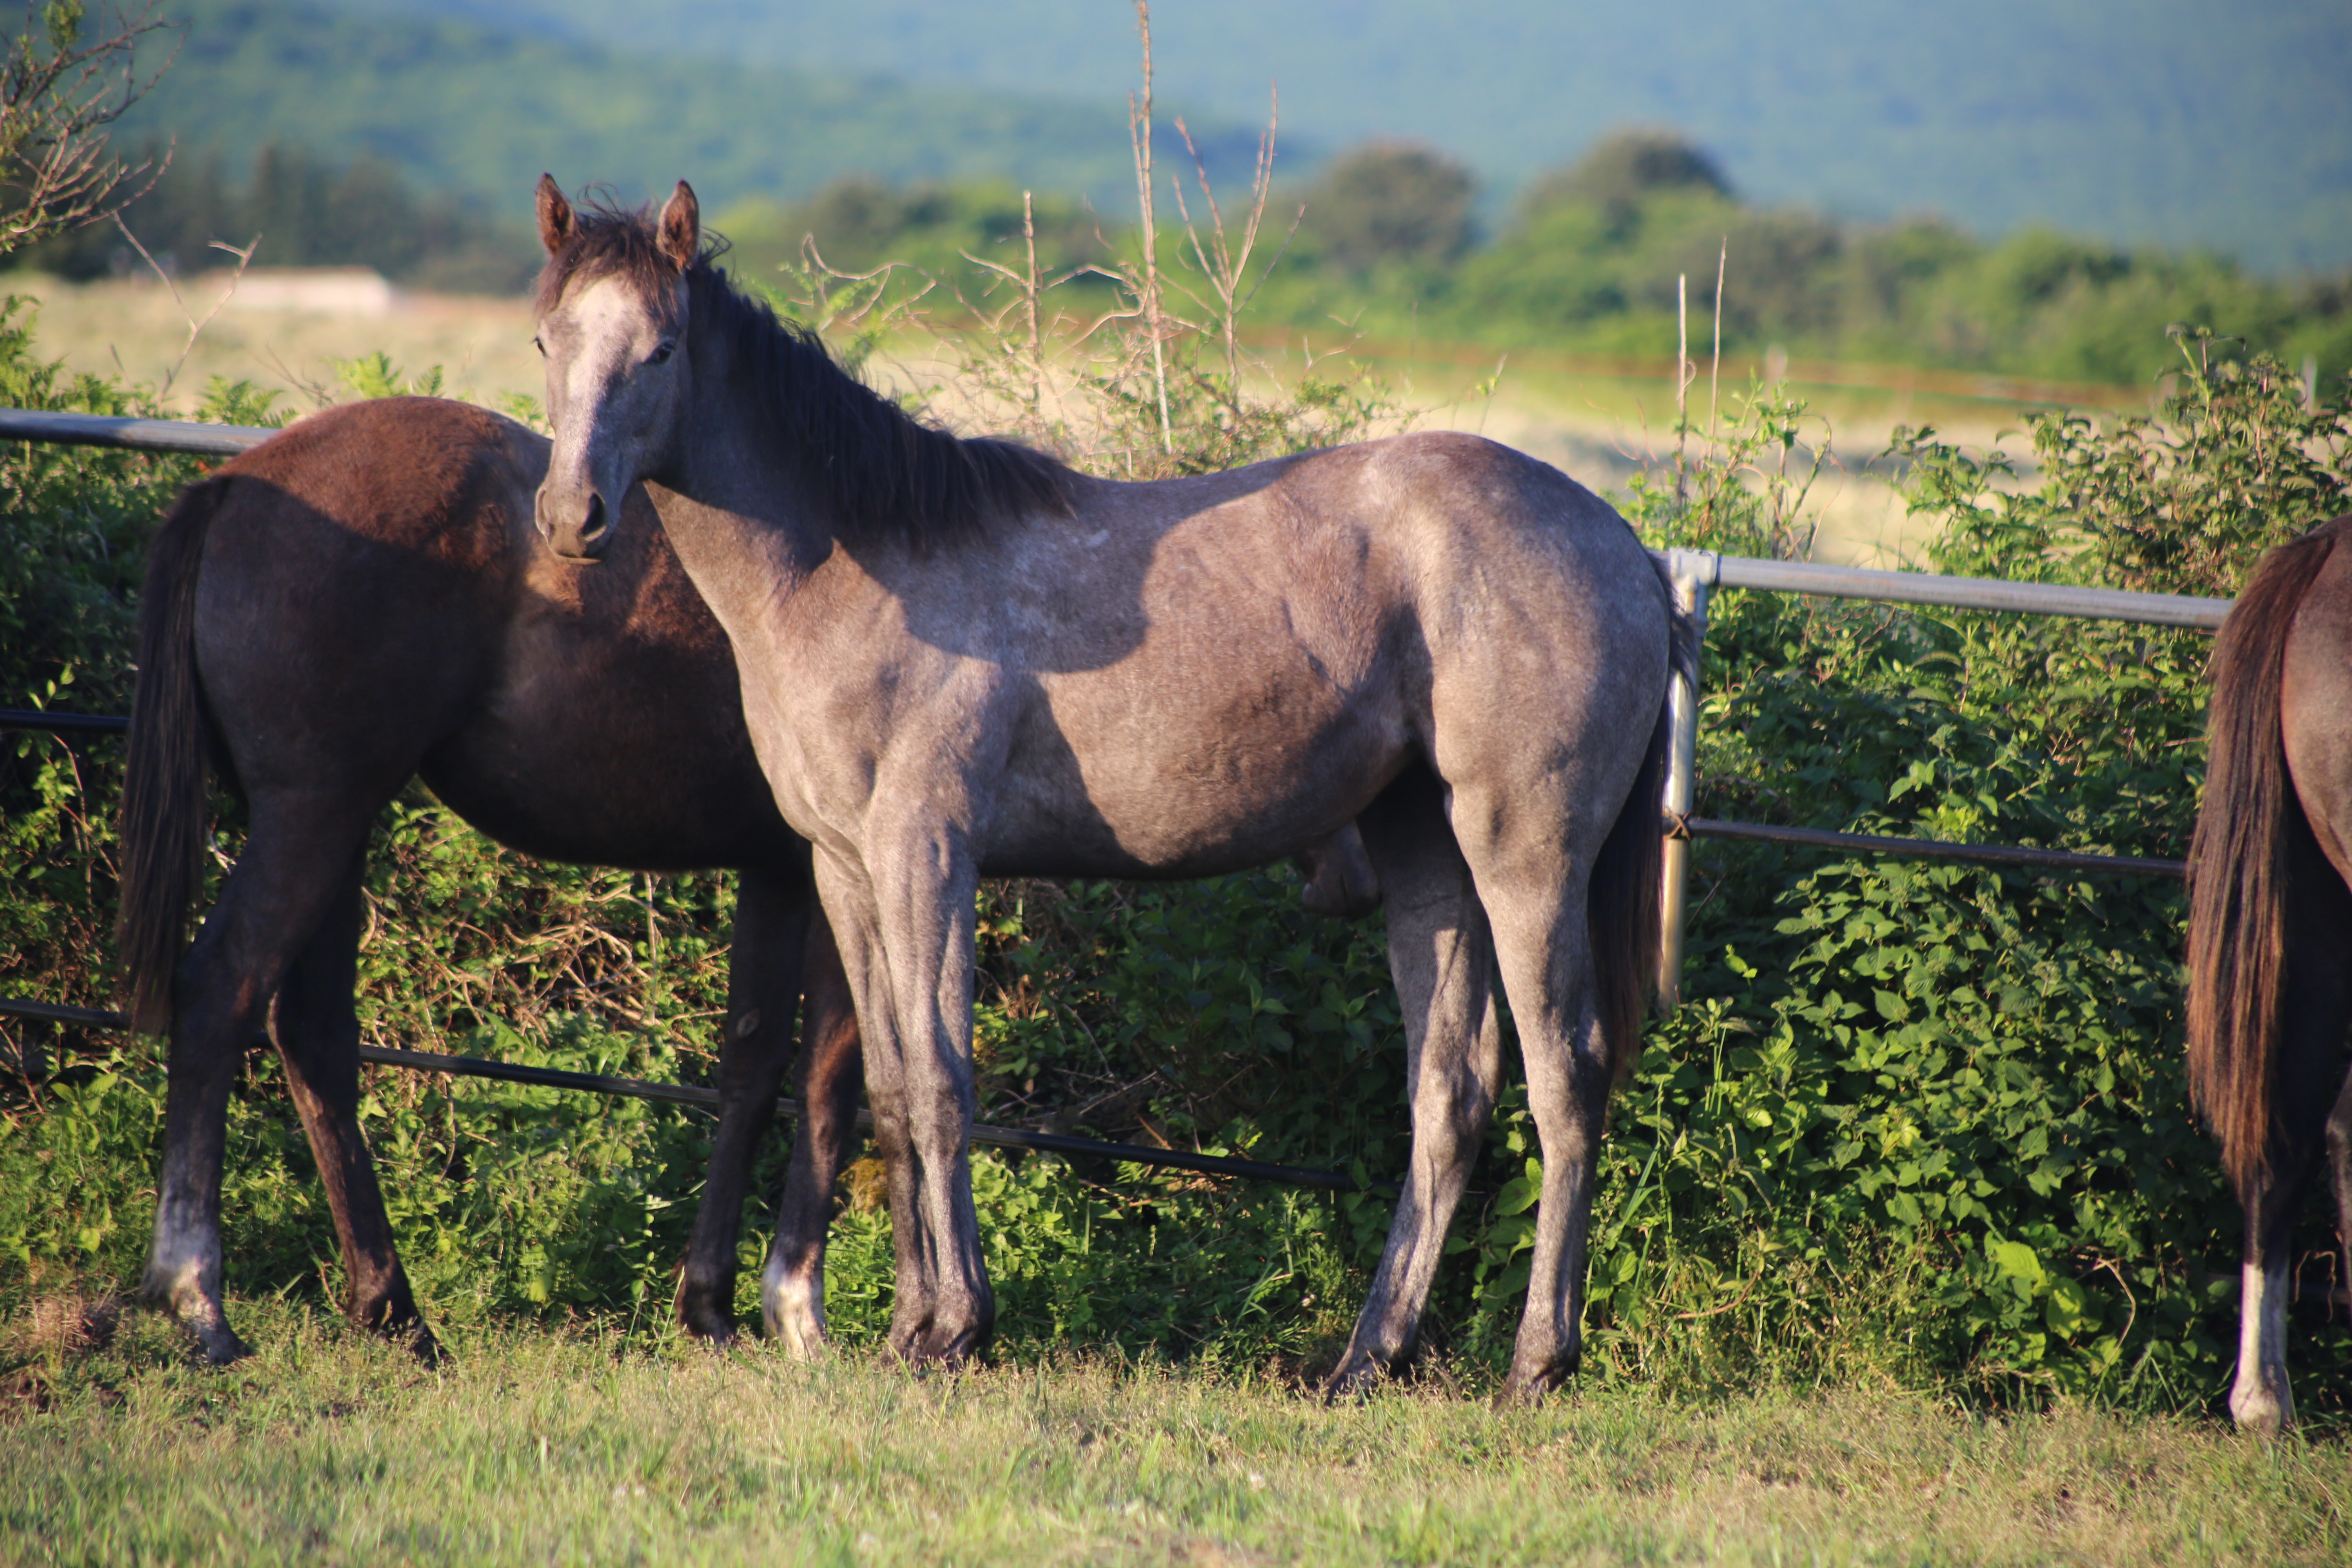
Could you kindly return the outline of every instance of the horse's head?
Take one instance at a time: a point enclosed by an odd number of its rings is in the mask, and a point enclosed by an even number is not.
[[[691,362],[685,350],[688,309],[688,272],[700,258],[701,237],[697,199],[682,181],[650,226],[639,215],[594,209],[577,215],[551,175],[543,175],[537,191],[538,226],[548,255],[536,298],[536,342],[545,360],[547,412],[552,429],[554,450],[536,502],[537,527],[557,554],[587,561],[601,557],[629,489],[641,479],[663,477],[674,461],[678,426],[691,395]]]

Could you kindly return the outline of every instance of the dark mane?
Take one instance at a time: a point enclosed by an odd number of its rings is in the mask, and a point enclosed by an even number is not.
[[[923,423],[845,370],[813,330],[780,320],[767,305],[742,295],[715,262],[725,242],[706,232],[700,256],[686,274],[691,316],[724,343],[759,399],[762,423],[831,516],[837,538],[895,537],[913,545],[981,532],[994,523],[1037,510],[1068,513],[1076,473],[1049,455],[1013,441],[963,437]],[[646,293],[662,293],[677,273],[657,247],[655,221],[645,212],[583,203],[569,237],[542,269],[533,303],[536,315],[551,310],[572,283],[613,276]]]

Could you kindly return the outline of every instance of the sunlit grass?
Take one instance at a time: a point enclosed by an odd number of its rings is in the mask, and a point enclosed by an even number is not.
[[[166,1324],[133,1316],[102,1347],[74,1349],[55,1321],[11,1324],[14,1372],[0,1430],[0,1559],[31,1563],[199,1562],[1444,1563],[2325,1563],[2352,1551],[2352,1459],[2340,1438],[2261,1444],[2211,1424],[2109,1415],[2074,1406],[2000,1419],[1878,1391],[1666,1403],[1639,1390],[1579,1389],[1538,1411],[1490,1409],[1436,1375],[1360,1404],[1328,1409],[1275,1376],[1201,1374],[1084,1358],[926,1377],[858,1356],[806,1368],[757,1347],[730,1354],[593,1334],[499,1328],[457,1334],[451,1362],[433,1371],[306,1310],[254,1301],[239,1312],[260,1353],[226,1373],[194,1367]]]

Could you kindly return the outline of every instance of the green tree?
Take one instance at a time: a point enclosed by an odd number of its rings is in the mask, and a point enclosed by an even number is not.
[[[1471,212],[1475,186],[1470,172],[1433,149],[1374,142],[1340,155],[1308,190],[1303,230],[1325,261],[1359,276],[1385,262],[1444,266],[1467,252],[1474,237]]]
[[[1531,216],[1565,203],[1579,202],[1612,211],[1636,205],[1660,192],[1700,193],[1731,201],[1735,194],[1728,180],[1708,154],[1672,130],[1627,129],[1605,136],[1572,165],[1537,178],[1522,200],[1522,211]]]

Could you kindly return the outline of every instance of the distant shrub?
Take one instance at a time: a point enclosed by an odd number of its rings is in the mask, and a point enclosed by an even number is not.
[[[1383,264],[1431,267],[1452,263],[1469,249],[1474,235],[1471,218],[1475,183],[1467,169],[1429,148],[1374,142],[1339,155],[1305,193],[1302,234],[1312,253],[1345,273],[1362,275]]]
[[[1610,210],[1630,207],[1663,192],[1700,193],[1729,200],[1735,195],[1730,183],[1712,156],[1673,130],[1631,129],[1608,133],[1574,163],[1534,180],[1521,199],[1521,211],[1531,217],[1562,203],[1578,202]]]

